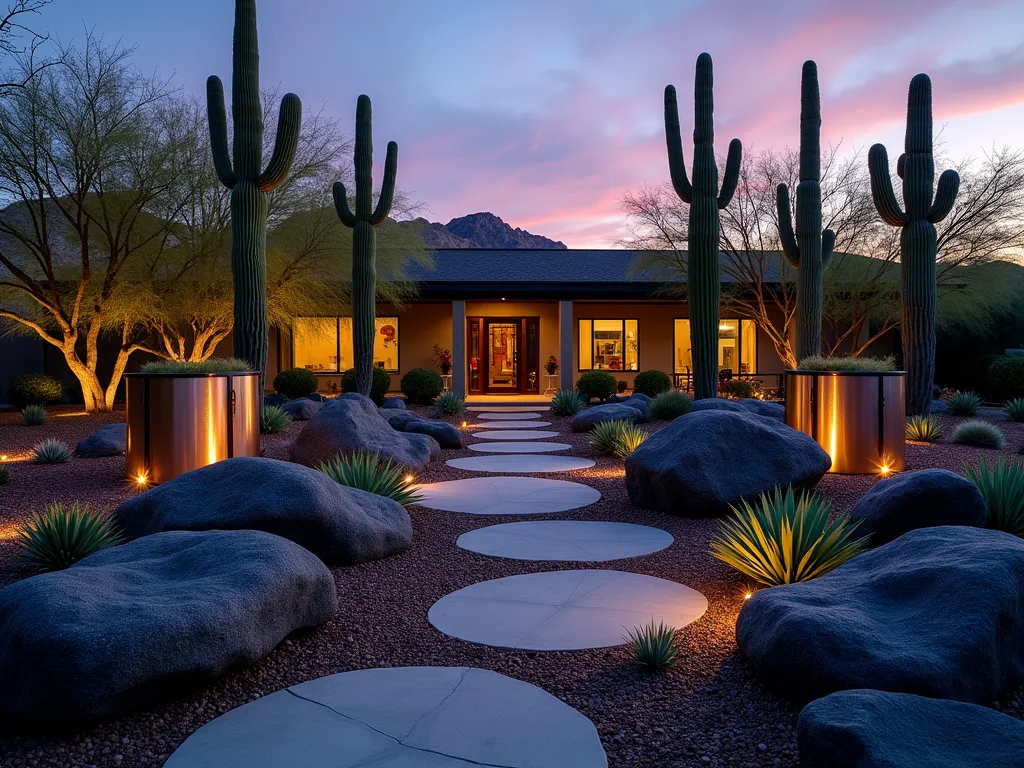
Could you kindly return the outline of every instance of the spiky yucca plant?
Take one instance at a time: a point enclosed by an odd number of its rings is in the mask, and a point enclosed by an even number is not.
[[[21,560],[34,570],[41,572],[61,570],[96,552],[122,543],[124,539],[107,516],[75,501],[69,505],[54,503],[41,514],[35,514],[18,532],[15,542]]]
[[[261,410],[261,415],[260,428],[261,434],[274,434],[282,432],[291,424],[292,420],[290,415],[278,406],[270,405],[264,405]]]
[[[406,506],[418,503],[422,497],[405,473],[403,467],[394,463],[390,458],[383,462],[378,452],[358,451],[347,455],[340,454],[330,461],[320,465],[319,469],[341,485],[352,487],[392,499]]]
[[[983,403],[982,398],[976,392],[969,391],[955,393],[948,401],[947,404],[950,413],[960,416],[975,416]]]
[[[626,633],[627,649],[636,665],[654,671],[663,671],[676,662],[679,655],[678,630],[659,621],[656,625],[652,617],[650,623],[634,628]]]
[[[786,490],[777,487],[772,495],[762,494],[758,503],[752,506],[744,500],[739,508],[733,507],[733,517],[721,521],[720,536],[711,542],[711,554],[761,584],[769,586],[806,581],[825,574],[863,551],[867,545],[867,537],[853,538],[858,523],[851,523],[845,515],[829,523],[830,502],[804,490],[795,493],[791,487]]]
[[[635,425],[626,423],[624,427],[619,430],[618,435],[612,450],[612,455],[621,460],[624,460],[648,438],[649,433]]]
[[[952,437],[952,442],[957,444],[990,449],[1001,449],[1005,443],[1005,437],[998,427],[982,420],[970,420],[957,426]]]
[[[678,389],[674,389],[657,395],[649,405],[649,416],[654,419],[671,420],[691,412],[693,405],[693,401],[687,394]]]
[[[21,413],[27,426],[39,426],[45,423],[48,417],[47,412],[45,407],[41,405],[29,405],[24,408]]]
[[[910,418],[907,424],[906,431],[906,439],[911,441],[931,443],[938,442],[942,434],[942,429],[935,417],[929,416],[915,415]]]
[[[1024,398],[1016,398],[1006,402],[1004,406],[1003,410],[1008,419],[1013,422],[1024,422]]]
[[[39,443],[32,448],[32,453],[35,463],[44,464],[51,464],[64,463],[70,460],[73,454],[72,448],[62,441],[54,438],[49,438]]]
[[[581,410],[585,403],[584,396],[579,392],[575,390],[563,390],[558,391],[551,399],[550,410],[554,416],[565,417],[572,416],[576,414]]]
[[[433,403],[435,415],[440,416],[454,416],[464,414],[467,409],[465,397],[450,391],[444,391],[436,398]]]
[[[976,465],[966,465],[964,471],[966,477],[975,484],[984,499],[987,511],[987,527],[1010,533],[1019,537],[1024,537],[1024,461],[1017,459],[994,462],[990,465],[985,459],[980,459]]]

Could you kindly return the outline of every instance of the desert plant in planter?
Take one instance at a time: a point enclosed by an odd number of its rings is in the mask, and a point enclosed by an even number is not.
[[[602,401],[606,400],[616,393],[617,382],[614,376],[604,371],[586,371],[578,377],[576,384],[576,389],[583,396],[587,402],[595,398]]]
[[[75,502],[68,505],[57,503],[49,506],[44,513],[33,515],[18,532],[15,542],[20,559],[37,572],[61,570],[96,552],[122,543],[124,539],[106,516],[84,505]]]
[[[650,418],[662,420],[672,420],[691,412],[693,405],[693,401],[687,394],[679,390],[673,389],[656,396],[649,405]]]
[[[575,415],[584,407],[585,403],[584,396],[579,392],[575,390],[560,390],[551,398],[550,410],[553,415],[559,417],[566,417]]]
[[[310,395],[317,391],[318,387],[317,377],[313,372],[303,368],[293,368],[280,371],[275,377],[273,383],[274,390],[279,394],[290,400],[296,399]]]
[[[423,498],[413,484],[411,476],[406,474],[403,467],[394,463],[390,458],[382,461],[379,454],[366,451],[358,451],[352,454],[338,456],[326,463],[319,466],[319,469],[340,485],[355,488],[394,500],[405,506],[417,503]]]

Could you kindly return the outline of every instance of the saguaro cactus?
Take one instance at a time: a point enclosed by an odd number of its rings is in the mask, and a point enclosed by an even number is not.
[[[917,74],[909,86],[905,151],[898,160],[897,172],[903,181],[904,212],[897,202],[889,173],[888,155],[884,146],[877,143],[870,148],[868,158],[873,200],[882,219],[888,224],[902,229],[900,240],[901,253],[902,333],[904,364],[907,369],[906,408],[907,415],[926,415],[930,409],[934,376],[937,236],[935,226],[952,210],[961,180],[954,170],[946,170],[941,174],[933,201],[934,167],[932,125],[932,83],[926,74]]]
[[[796,194],[796,234],[792,222],[788,185],[782,183],[777,186],[777,202],[780,238],[786,258],[798,271],[796,327],[796,356],[798,361],[822,353],[823,274],[834,249],[835,235],[831,229],[822,230],[820,128],[821,124],[819,88],[815,61],[807,61],[803,65],[801,95],[799,181]]]
[[[388,142],[381,193],[374,208],[372,196],[372,128],[371,103],[368,96],[360,95],[357,102],[354,162],[355,170],[355,214],[350,210],[345,185],[339,181],[333,185],[333,194],[337,214],[344,225],[353,229],[352,242],[352,281],[353,301],[352,316],[354,363],[357,392],[369,396],[372,384],[376,305],[376,238],[375,227],[387,217],[394,199],[398,146],[396,142]]]
[[[274,149],[269,164],[262,171],[263,117],[259,85],[259,59],[255,0],[236,0],[233,44],[232,113],[234,124],[233,155],[228,153],[227,120],[222,81],[216,76],[209,77],[207,83],[208,116],[214,165],[221,182],[231,190],[232,251],[231,256],[234,297],[234,319],[233,334],[234,356],[247,361],[253,368],[265,374],[269,331],[267,300],[266,249],[267,194],[285,181],[295,156],[301,122],[301,101],[294,93],[285,94],[281,104]]]
[[[665,88],[665,124],[670,173],[675,191],[682,200],[690,205],[687,271],[694,391],[696,399],[714,397],[717,393],[720,284],[719,247],[720,224],[719,211],[729,204],[737,186],[742,154],[742,143],[736,138],[730,142],[724,178],[720,192],[714,147],[713,96],[713,63],[709,53],[701,53],[696,62],[695,85],[695,119],[692,182],[687,177],[681,141],[676,92],[672,84]]]

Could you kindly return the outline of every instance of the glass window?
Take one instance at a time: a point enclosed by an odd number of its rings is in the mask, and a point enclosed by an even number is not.
[[[674,347],[675,351],[674,358],[674,369],[675,373],[692,373],[692,352],[690,340],[690,321],[687,319],[676,319],[674,322]]]
[[[718,347],[718,360],[719,368],[730,371],[734,374],[738,374],[739,336],[739,320],[720,320],[719,324]]]
[[[354,361],[351,317],[339,318],[296,318],[293,328],[293,353],[294,365],[316,371],[344,371],[353,367]],[[374,342],[374,365],[392,373],[398,373],[398,317],[377,317],[375,323],[376,330]]]
[[[718,364],[720,369],[729,369],[736,375],[756,374],[757,368],[757,344],[756,325],[753,320],[722,319],[719,325],[718,354]],[[674,322],[674,369],[676,373],[692,373],[692,356],[690,332],[690,320],[677,318]]]
[[[579,370],[591,370],[593,367],[593,341],[592,337],[593,323],[591,320],[579,320]]]
[[[612,371],[639,370],[639,337],[637,320],[620,320],[596,319],[579,321],[579,334],[580,370],[608,370]]]
[[[757,329],[755,321],[751,320],[741,320],[741,327],[740,356],[740,374],[754,374],[757,370]]]

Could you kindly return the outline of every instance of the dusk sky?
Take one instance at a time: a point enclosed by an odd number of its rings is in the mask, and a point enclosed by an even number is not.
[[[800,67],[807,57],[817,60],[822,89],[823,141],[861,148],[883,140],[893,157],[901,152],[908,82],[915,73],[926,71],[933,79],[936,130],[942,130],[945,151],[954,158],[1024,141],[1024,1],[825,0],[788,2],[567,0],[459,0],[360,2],[337,0],[259,0],[262,85],[298,92],[307,110],[323,107],[351,127],[357,94],[368,93],[373,100],[377,179],[388,139],[400,144],[399,186],[427,205],[427,218],[441,221],[477,211],[491,211],[511,224],[563,241],[571,247],[612,247],[625,235],[620,200],[625,191],[667,180],[661,96],[666,83],[677,85],[684,136],[691,131],[694,58],[705,49],[714,57],[717,150],[723,152],[734,135],[748,147],[796,145],[798,138]],[[230,88],[233,5],[232,0],[56,0],[32,25],[65,41],[82,38],[86,25],[108,38],[138,45],[138,66],[171,76],[187,91],[202,95],[208,74],[219,74]],[[683,142],[688,164],[693,150]]]

